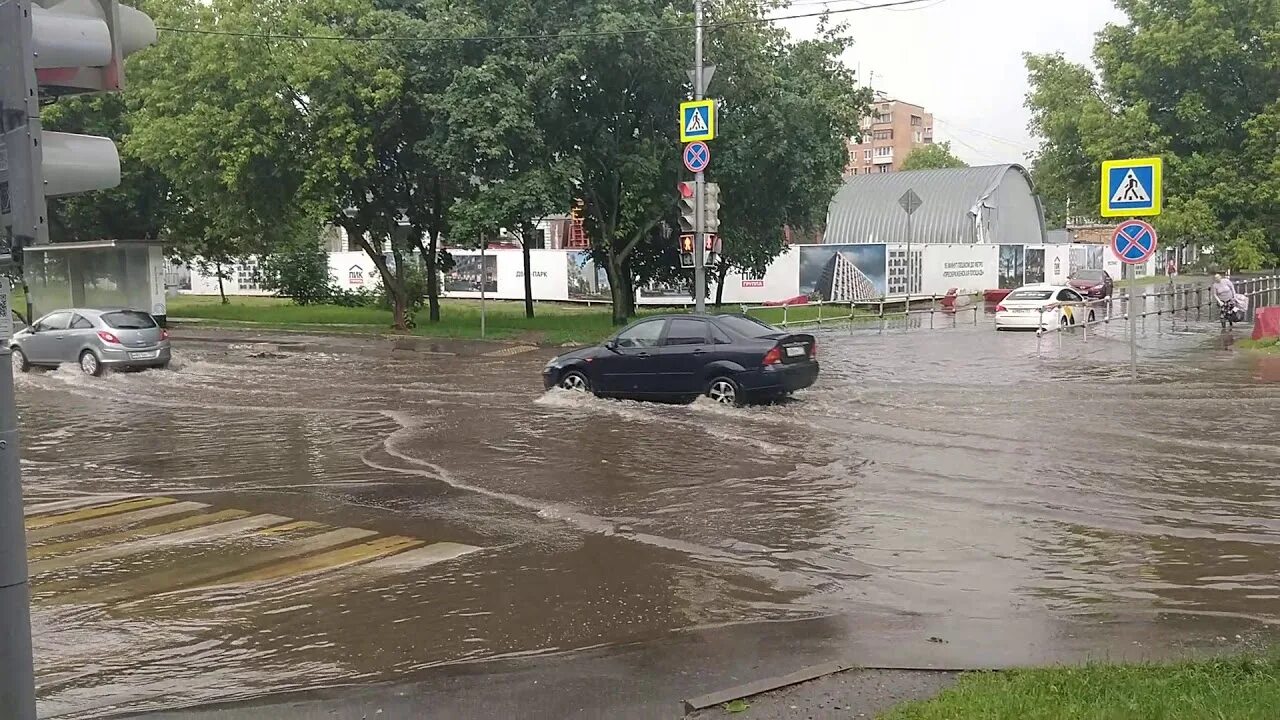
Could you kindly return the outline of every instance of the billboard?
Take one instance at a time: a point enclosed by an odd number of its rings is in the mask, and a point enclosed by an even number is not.
[[[799,247],[799,294],[815,296],[827,301],[846,302],[876,299],[887,295],[887,252],[885,244],[832,244],[803,246]]]
[[[998,287],[1002,289],[1014,289],[1024,284],[1025,268],[1024,245],[999,245],[999,266]]]

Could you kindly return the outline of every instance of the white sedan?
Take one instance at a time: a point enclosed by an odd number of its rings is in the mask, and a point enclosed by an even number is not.
[[[1071,287],[1043,284],[1022,286],[1012,292],[996,306],[995,323],[996,330],[1011,329],[1052,329],[1056,327],[1066,327],[1096,320],[1095,310],[1086,304],[1086,299]]]

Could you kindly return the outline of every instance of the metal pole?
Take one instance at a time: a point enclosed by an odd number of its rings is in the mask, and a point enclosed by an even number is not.
[[[481,301],[480,326],[480,335],[483,339],[486,334],[486,292],[485,290],[487,282],[486,259],[485,251],[487,243],[482,237],[480,249],[480,297]]]
[[[30,602],[19,449],[18,422],[9,342],[12,330],[8,279],[0,278],[0,465],[0,717],[10,720],[35,720],[36,712],[30,618]],[[43,187],[40,116],[34,63],[35,51],[32,33],[31,0],[0,1],[0,109],[0,132],[3,136],[8,176],[12,247],[47,242],[46,214]]]
[[[912,282],[912,272],[913,268],[912,264],[911,249],[913,231],[912,220],[913,212],[908,212],[907,228],[906,261],[906,290],[908,298],[913,289]]]
[[[694,252],[695,274],[695,313],[705,313],[706,278],[705,257],[705,193],[706,185],[704,172],[697,172],[695,176],[695,245]],[[704,99],[704,61],[703,56],[704,34],[703,26],[704,22],[703,0],[694,0],[695,22],[694,89],[694,100]]]
[[[1131,364],[1131,378],[1136,381],[1137,375],[1137,307],[1136,303],[1137,287],[1136,267],[1128,264],[1129,282],[1129,294],[1128,303],[1130,346]]]

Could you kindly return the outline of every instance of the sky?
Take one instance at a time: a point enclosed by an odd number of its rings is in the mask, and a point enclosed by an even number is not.
[[[935,118],[935,138],[952,143],[952,151],[972,165],[1020,162],[1036,144],[1027,129],[1029,116],[1023,102],[1028,88],[1022,54],[1062,51],[1069,59],[1089,63],[1095,33],[1109,22],[1123,22],[1124,17],[1109,0],[934,0],[915,7],[858,11],[835,16],[848,22],[855,45],[846,56],[846,62],[859,71],[861,83],[899,99],[924,106]],[[820,11],[825,6],[835,10],[880,3],[886,0],[794,0],[792,7],[776,12],[776,16]],[[816,20],[788,20],[781,23],[798,36],[813,35]]]

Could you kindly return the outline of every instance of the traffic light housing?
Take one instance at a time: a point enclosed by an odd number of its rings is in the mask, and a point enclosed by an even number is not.
[[[679,236],[679,248],[681,267],[686,269],[695,267],[695,236],[692,234],[683,234]]]
[[[119,153],[109,138],[66,133],[43,132],[39,112],[40,98],[54,98],[93,92],[116,91],[124,89],[124,58],[156,41],[156,27],[148,15],[113,0],[3,0],[0,9],[0,109],[7,159],[0,182],[10,201],[3,206],[4,226],[12,226],[11,259],[19,259],[23,245],[48,243],[46,197],[59,197],[115,187],[120,181]]]
[[[708,233],[718,233],[720,223],[718,215],[720,207],[720,202],[719,198],[720,190],[718,184],[714,183],[707,183],[705,187],[704,214],[704,230]]]
[[[696,229],[696,187],[694,182],[683,181],[678,183],[678,188],[680,196],[680,231],[686,233],[693,233]]]

